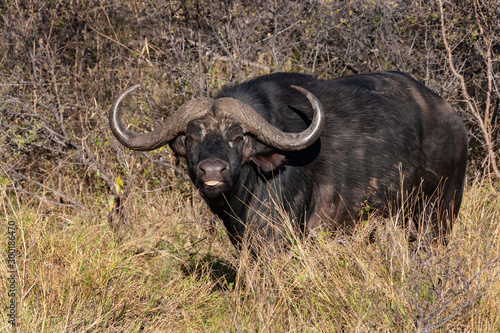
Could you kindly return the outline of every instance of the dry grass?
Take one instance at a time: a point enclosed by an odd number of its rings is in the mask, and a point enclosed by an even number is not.
[[[3,226],[11,219],[17,223],[17,331],[28,332],[96,331],[105,332],[166,331],[311,331],[413,331],[426,332],[439,327],[444,331],[500,331],[500,284],[498,280],[500,251],[500,198],[498,189],[487,182],[477,182],[467,188],[460,217],[446,247],[409,243],[403,230],[392,220],[371,219],[346,242],[321,233],[312,241],[297,240],[291,251],[266,262],[249,263],[245,255],[239,260],[219,225],[210,235],[210,217],[199,200],[187,204],[176,191],[155,191],[146,193],[138,187],[128,199],[130,225],[120,241],[107,224],[107,208],[94,196],[85,200],[95,200],[93,215],[66,210],[42,202],[23,202],[21,197],[1,189]],[[0,294],[5,295],[7,284],[2,279]],[[372,243],[368,239],[373,226],[377,226]],[[6,232],[5,227],[0,236],[5,248]],[[2,261],[2,277],[8,269]],[[3,314],[2,325],[8,322]]]
[[[123,88],[139,82],[147,88],[126,115],[138,130],[146,130],[190,97],[211,96],[223,85],[270,72],[290,70],[331,78],[354,73],[396,69],[409,73],[448,99],[465,117],[469,114],[447,66],[433,2],[380,5],[373,1],[316,1],[234,2],[192,1],[49,1],[10,2],[2,10],[0,25],[0,100],[0,217],[1,277],[7,276],[7,223],[14,220],[17,255],[17,332],[60,332],[211,331],[215,332],[348,331],[471,331],[500,332],[500,267],[500,185],[484,180],[468,185],[460,215],[446,248],[410,242],[395,220],[370,219],[346,241],[320,232],[313,242],[296,239],[289,253],[258,263],[249,262],[247,253],[237,255],[219,223],[214,227],[204,204],[180,178],[175,176],[173,158],[159,151],[143,155],[125,150],[110,137],[106,117],[113,100]],[[487,92],[476,96],[479,106],[493,94],[488,84],[481,36],[491,38],[491,52],[498,56],[498,46],[497,19],[489,0],[474,15],[472,6],[446,8],[450,44],[465,76],[471,78],[469,90]],[[471,136],[471,174],[483,170],[484,146],[476,135]],[[474,18],[480,17],[490,30],[478,35]],[[10,331],[6,313],[0,311],[0,331]],[[3,277],[0,283],[0,299],[7,299],[8,283]],[[124,212],[108,214],[120,199]],[[375,226],[374,242],[367,239]],[[159,104],[168,110],[153,112]],[[478,130],[469,121],[471,135]],[[498,118],[492,117],[491,124],[498,127]]]

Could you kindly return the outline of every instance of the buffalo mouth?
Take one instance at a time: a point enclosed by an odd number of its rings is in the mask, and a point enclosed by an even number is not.
[[[205,180],[204,185],[210,188],[213,187],[217,186],[221,184],[223,184],[223,182],[222,181],[214,180],[209,180],[211,181],[206,181]]]
[[[229,187],[227,183],[223,181],[219,180],[209,180],[201,182],[201,186],[199,186],[200,191],[204,194],[203,195],[209,198],[214,198],[221,195],[229,189]]]

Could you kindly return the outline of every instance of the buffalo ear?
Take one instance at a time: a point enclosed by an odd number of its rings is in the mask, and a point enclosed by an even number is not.
[[[269,172],[274,170],[281,166],[285,160],[285,156],[274,151],[264,153],[256,154],[250,158],[255,163],[261,168],[263,172]]]
[[[186,150],[185,141],[185,137],[184,135],[180,135],[176,137],[174,141],[169,144],[171,148],[174,152],[177,157],[186,157]]]
[[[278,152],[274,149],[254,140],[250,139],[251,140],[246,140],[245,145],[243,150],[244,156],[243,162],[245,163],[250,160],[258,166],[264,173],[269,172],[274,170],[280,167],[284,162],[286,157]]]

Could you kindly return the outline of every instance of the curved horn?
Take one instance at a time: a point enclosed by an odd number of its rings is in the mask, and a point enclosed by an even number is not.
[[[121,119],[121,115],[120,104],[127,95],[141,86],[139,85],[134,85],[120,94],[111,108],[109,116],[109,124],[112,132],[119,142],[130,149],[143,151],[155,149],[165,145],[177,136],[185,127],[190,120],[201,117],[207,113],[212,107],[214,103],[214,99],[204,98],[198,98],[190,101],[181,106],[176,112],[172,114],[166,122],[156,129],[148,133],[136,133],[126,128]]]
[[[308,128],[302,132],[298,133],[289,133],[283,132],[273,126],[261,116],[250,106],[238,100],[231,98],[221,98],[215,101],[215,108],[219,111],[224,112],[242,124],[246,132],[254,134],[262,142],[277,149],[285,151],[298,151],[306,148],[315,142],[319,137],[324,129],[325,119],[323,107],[321,103],[314,94],[303,88],[292,85],[291,87],[305,95],[311,104],[314,112],[312,122]]]

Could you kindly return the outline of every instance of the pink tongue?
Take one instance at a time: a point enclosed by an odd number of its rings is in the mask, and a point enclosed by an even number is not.
[[[206,181],[205,184],[207,186],[215,186],[219,184],[220,183],[221,183],[220,181],[212,180],[210,181]]]

